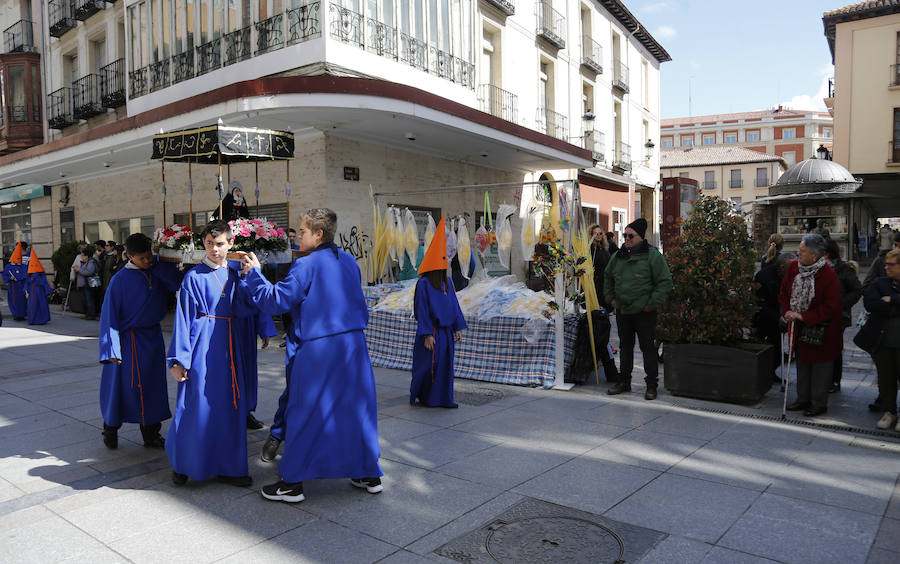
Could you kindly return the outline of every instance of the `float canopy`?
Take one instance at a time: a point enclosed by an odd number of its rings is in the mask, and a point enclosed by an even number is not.
[[[221,125],[211,125],[202,127],[168,132],[154,135],[152,160],[175,162],[190,162],[208,164],[226,164],[259,161],[280,160],[288,160],[294,158],[294,134],[290,132],[263,129],[234,127]]]

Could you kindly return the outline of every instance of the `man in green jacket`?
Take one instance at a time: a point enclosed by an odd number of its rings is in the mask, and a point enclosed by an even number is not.
[[[659,250],[648,244],[644,238],[647,227],[646,219],[638,218],[624,229],[624,244],[612,257],[604,272],[604,292],[606,300],[616,312],[616,316],[621,354],[621,380],[610,388],[607,393],[614,396],[631,390],[631,376],[636,334],[643,355],[646,378],[645,398],[649,400],[656,399],[658,388],[658,363],[655,342],[655,332],[657,312],[673,287],[671,275],[667,263]]]

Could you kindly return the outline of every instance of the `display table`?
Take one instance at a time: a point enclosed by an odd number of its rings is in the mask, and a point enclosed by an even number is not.
[[[521,318],[497,317],[496,318],[467,320],[468,327],[455,347],[455,377],[499,383],[549,388],[554,386],[554,329],[552,323],[541,323],[534,342],[525,341],[523,327],[527,320]],[[381,310],[370,310],[366,337],[372,366],[411,371],[413,346],[417,322],[408,315]],[[577,316],[571,315],[565,318],[564,360],[567,367],[573,359],[573,347],[577,329]]]

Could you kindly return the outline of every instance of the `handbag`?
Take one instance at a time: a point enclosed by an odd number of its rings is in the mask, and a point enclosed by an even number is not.
[[[820,347],[824,345],[825,334],[827,326],[827,322],[824,322],[811,326],[802,325],[800,330],[799,341],[806,344]]]
[[[93,288],[98,288],[103,284],[99,275],[95,274],[96,275],[88,276],[87,281],[88,287]]]

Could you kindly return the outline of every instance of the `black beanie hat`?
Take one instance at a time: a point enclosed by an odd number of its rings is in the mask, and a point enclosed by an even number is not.
[[[643,239],[645,238],[645,234],[648,226],[647,221],[643,218],[637,218],[636,220],[626,226],[626,228],[630,228],[633,230]]]

